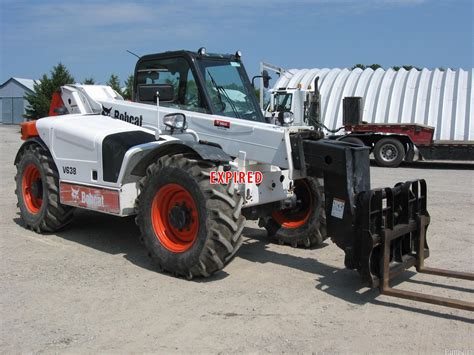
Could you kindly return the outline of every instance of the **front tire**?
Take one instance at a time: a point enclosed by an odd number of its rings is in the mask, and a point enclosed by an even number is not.
[[[241,214],[242,198],[235,193],[232,185],[210,185],[209,173],[218,167],[211,162],[200,160],[197,156],[190,154],[166,155],[148,167],[146,176],[140,181],[140,194],[137,200],[137,223],[141,232],[141,239],[149,251],[149,255],[161,269],[189,279],[198,276],[207,277],[219,271],[232,259],[242,242],[241,234],[244,227],[245,218]]]
[[[326,219],[323,188],[316,178],[308,178],[295,181],[295,193],[299,202],[295,208],[273,212],[271,216],[264,219],[264,226],[267,231],[270,238],[281,244],[287,244],[296,247],[300,246],[309,247],[321,245],[327,237]]]
[[[16,187],[16,193],[20,210],[20,214],[27,227],[39,233],[46,232],[54,232],[61,229],[71,222],[74,208],[61,204],[59,194],[59,175],[55,164],[49,153],[44,149],[37,145],[33,144],[26,147],[21,156],[19,161],[16,165],[17,169],[17,173],[15,177]]]

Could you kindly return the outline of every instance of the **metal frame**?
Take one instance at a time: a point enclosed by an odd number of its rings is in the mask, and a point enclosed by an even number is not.
[[[390,280],[396,275],[390,274],[389,260],[390,256],[390,241],[397,237],[395,236],[392,229],[385,237],[384,242],[383,270],[382,279],[380,286],[380,292],[385,295],[438,305],[470,311],[474,311],[474,303],[465,301],[411,291],[395,289],[390,286]],[[412,260],[412,265],[409,264],[404,267],[407,269],[414,265],[419,273],[423,273],[451,278],[463,279],[465,280],[474,281],[474,274],[465,272],[461,272],[429,267],[424,266],[425,256],[425,252],[418,252],[416,258]],[[425,216],[420,216],[420,225],[418,251],[422,249],[426,243],[426,227],[429,223],[429,217]]]
[[[362,220],[360,233],[361,241],[360,250],[378,249],[383,253],[380,259],[380,265],[376,265],[377,260],[370,260],[372,256],[365,255],[364,263],[360,266],[362,270],[362,275],[368,277],[372,286],[378,286],[381,294],[459,309],[474,311],[474,303],[460,300],[392,288],[389,281],[415,265],[417,272],[447,277],[457,278],[474,281],[474,274],[427,267],[424,264],[425,258],[429,256],[429,249],[426,238],[426,231],[431,219],[426,209],[427,203],[427,189],[425,180],[415,180],[400,184],[392,188],[378,189],[364,192],[361,197],[362,206],[360,216]]]

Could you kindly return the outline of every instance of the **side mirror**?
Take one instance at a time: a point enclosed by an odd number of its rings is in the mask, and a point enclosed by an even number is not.
[[[251,82],[253,87],[255,87],[254,82],[255,79],[258,78],[262,78],[263,80],[264,88],[266,88],[266,90],[269,86],[269,82],[271,79],[271,77],[269,75],[267,70],[263,70],[262,73],[262,75],[258,75],[253,77]]]
[[[172,85],[168,84],[156,84],[148,85],[138,85],[138,101],[143,102],[156,102],[156,94],[158,91],[159,95],[160,102],[170,102],[174,100],[174,89]]]
[[[170,113],[172,114],[168,114],[163,117],[163,122],[166,127],[171,131],[171,135],[175,130],[179,130],[182,132],[187,129],[186,117],[184,114],[180,113]]]
[[[269,86],[269,82],[271,79],[271,77],[269,75],[267,70],[263,70],[262,73],[262,75],[264,87],[265,88],[267,89]]]

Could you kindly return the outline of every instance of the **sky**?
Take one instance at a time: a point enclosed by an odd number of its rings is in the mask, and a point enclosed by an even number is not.
[[[78,83],[91,76],[99,83],[105,83],[113,72],[123,80],[133,72],[137,58],[125,52],[129,50],[140,55],[180,49],[196,50],[204,45],[208,52],[233,53],[238,49],[243,53],[242,58],[250,76],[257,74],[261,60],[286,68],[321,68],[350,67],[358,63],[370,64],[377,63],[385,67],[408,64],[420,67],[473,68],[474,39],[473,22],[474,17],[473,0],[241,0],[237,1],[217,0],[133,0],[122,1],[88,0],[75,1],[39,0],[0,0],[0,84],[12,76],[35,79],[46,73],[59,62],[65,64]]]

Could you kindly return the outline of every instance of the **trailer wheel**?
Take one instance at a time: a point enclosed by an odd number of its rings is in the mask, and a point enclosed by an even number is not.
[[[210,184],[209,172],[218,168],[213,162],[200,160],[197,156],[190,154],[166,155],[148,167],[146,175],[140,182],[140,193],[136,202],[137,216],[136,220],[141,232],[141,239],[147,248],[150,256],[160,269],[191,279],[196,276],[207,277],[222,269],[232,258],[242,243],[241,233],[244,227],[245,218],[241,214],[242,198],[234,192],[234,185]]]
[[[405,150],[403,145],[398,139],[392,138],[383,138],[376,143],[373,151],[374,157],[378,165],[384,167],[398,167],[403,160],[405,155]]]
[[[59,194],[59,175],[55,164],[50,154],[41,147],[33,144],[26,147],[16,165],[17,169],[17,173],[15,177],[16,185],[16,193],[20,210],[20,214],[27,227],[39,233],[44,232],[54,232],[64,227],[72,220],[74,208],[61,204]]]
[[[308,247],[320,245],[327,237],[323,187],[316,178],[308,178],[295,181],[295,192],[298,202],[296,207],[284,210],[274,211],[270,217],[264,220],[264,226],[266,229],[269,237],[281,244],[287,244],[294,247],[303,246]]]

